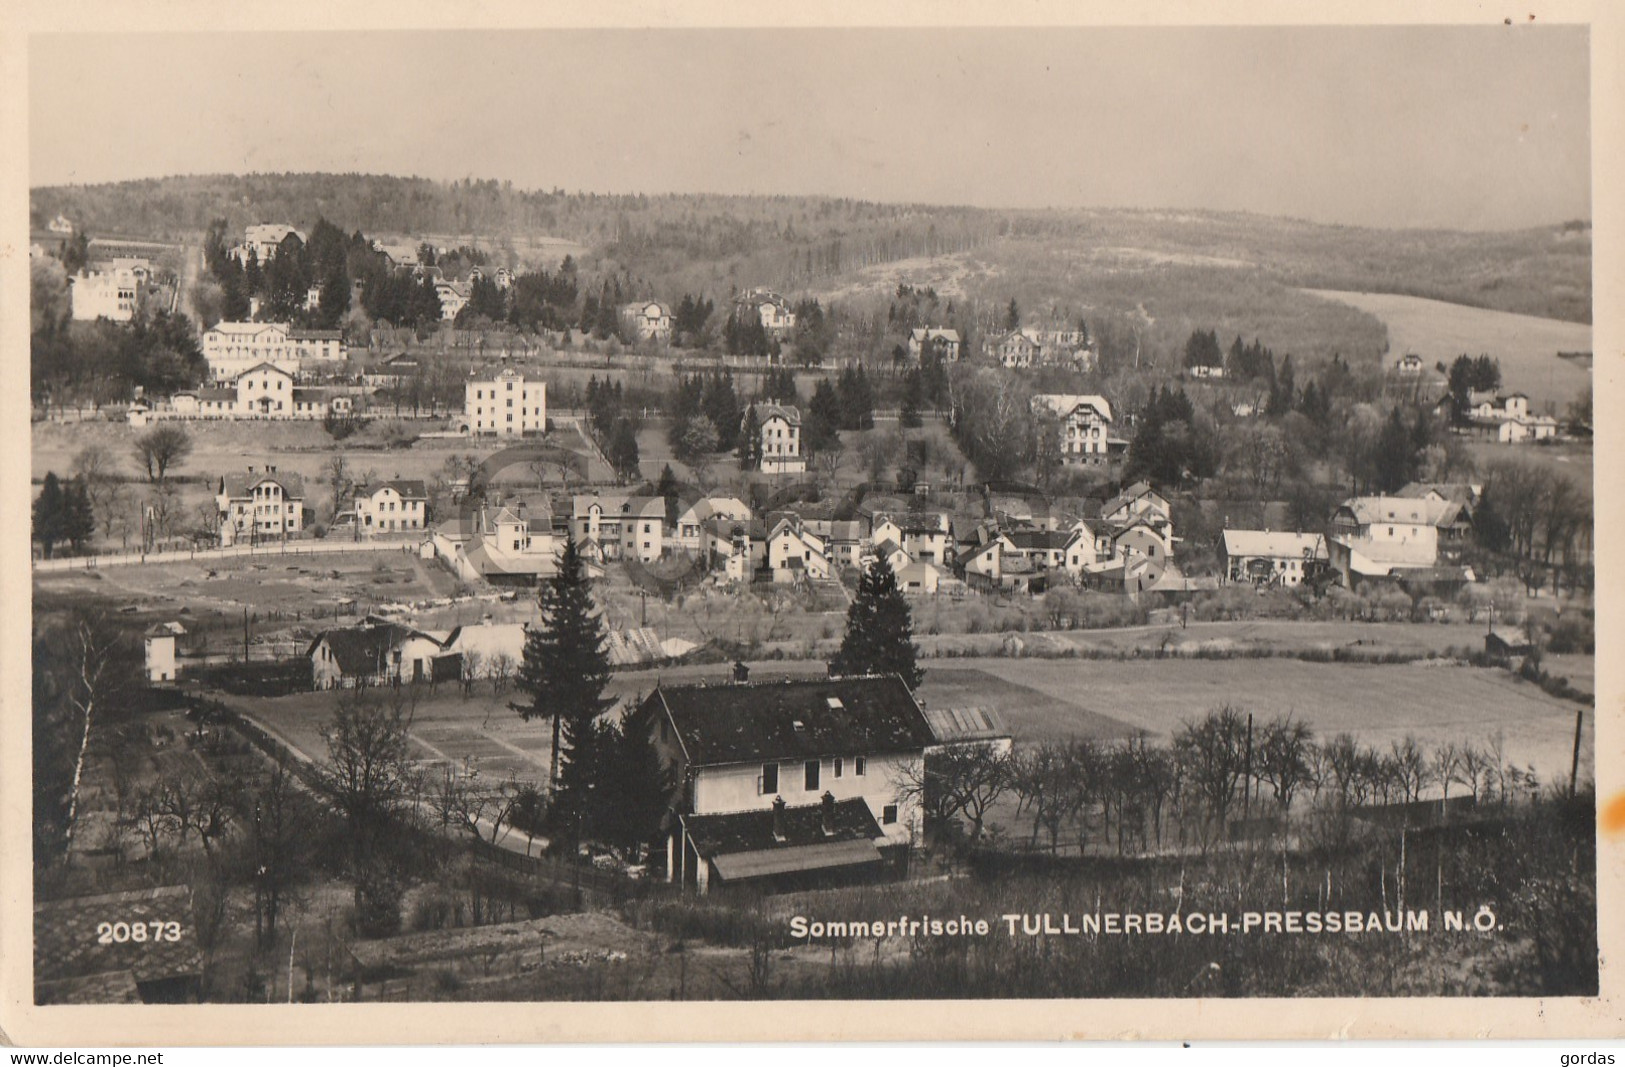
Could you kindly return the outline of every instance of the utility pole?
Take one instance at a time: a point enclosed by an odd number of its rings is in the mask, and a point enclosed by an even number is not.
[[[243,659],[245,663],[249,661],[249,644],[250,640],[249,629],[248,607],[245,603],[243,610]]]
[[[1576,711],[1576,722],[1571,767],[1571,777],[1570,794],[1572,799],[1577,793],[1577,776],[1582,736],[1583,709]]]

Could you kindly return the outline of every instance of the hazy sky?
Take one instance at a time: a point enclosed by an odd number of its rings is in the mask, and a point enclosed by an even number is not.
[[[1238,209],[1351,224],[1507,228],[1590,216],[1589,48],[1583,27],[1493,28],[1149,28],[1009,30],[716,30],[84,35],[35,37],[30,51],[30,172],[32,184],[95,182],[181,173],[324,170],[508,179],[518,186],[604,192],[790,193],[993,206],[1116,206]]]

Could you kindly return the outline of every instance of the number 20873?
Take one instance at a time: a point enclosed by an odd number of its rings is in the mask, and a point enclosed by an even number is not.
[[[97,943],[102,945],[153,942],[178,942],[182,935],[182,925],[177,921],[154,921],[102,922],[97,925]]]

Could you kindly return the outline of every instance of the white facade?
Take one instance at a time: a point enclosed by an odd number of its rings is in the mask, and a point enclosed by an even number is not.
[[[909,793],[910,772],[923,756],[916,754],[871,755],[856,753],[805,760],[753,762],[698,768],[692,790],[693,815],[701,815],[772,809],[774,798],[781,796],[792,807],[818,803],[825,792],[831,793],[837,802],[857,798],[865,799],[884,836],[875,842],[878,846],[909,845],[916,839],[921,825],[919,808]]]
[[[356,521],[362,534],[367,535],[425,529],[427,502],[421,483],[387,482],[376,486],[358,488],[355,498],[355,511]]]
[[[291,418],[295,416],[292,375],[278,366],[267,363],[255,367],[239,375],[235,383],[237,395],[237,415],[265,418]]]
[[[299,479],[278,478],[274,470],[258,476],[252,474],[245,480],[222,481],[216,496],[222,546],[227,547],[242,542],[268,540],[282,540],[300,535],[303,529],[303,492]]]
[[[801,450],[800,419],[797,409],[774,407],[759,408],[761,453],[760,468],[765,473],[803,473],[806,469],[806,462]]]
[[[623,325],[638,340],[666,341],[670,339],[672,324],[669,308],[657,301],[644,301],[623,305],[619,310]]]
[[[87,321],[104,318],[114,321],[127,322],[133,319],[137,309],[139,279],[132,270],[123,269],[103,272],[80,272],[71,278],[69,288],[72,316],[74,320]]]
[[[1060,453],[1063,463],[1070,465],[1097,465],[1108,461],[1110,452],[1110,435],[1113,419],[1110,404],[1104,397],[1096,395],[1040,394],[1032,398],[1031,407],[1034,412],[1056,420],[1058,427]]]
[[[527,380],[522,373],[510,367],[492,375],[478,377],[467,383],[465,390],[465,410],[468,432],[476,436],[488,435],[514,437],[546,431],[546,382],[537,380]]]
[[[211,379],[219,383],[230,382],[249,369],[261,363],[269,363],[291,374],[298,371],[300,352],[291,342],[289,326],[276,323],[220,322],[202,335],[202,351],[209,365]]]

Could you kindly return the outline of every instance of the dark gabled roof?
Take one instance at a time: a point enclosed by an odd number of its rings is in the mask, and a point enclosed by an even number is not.
[[[1019,550],[1026,552],[1064,549],[1071,539],[1072,535],[1070,530],[1060,530],[1050,531],[1031,529],[1019,529],[1010,531],[1006,534],[1012,545]]]
[[[824,835],[821,803],[785,807],[782,818],[784,840],[778,840],[773,833],[774,816],[771,809],[715,815],[683,815],[682,821],[700,854],[705,857],[847,840],[872,840],[883,835],[865,799],[860,797],[835,802],[834,808],[834,834]]]
[[[325,638],[343,676],[369,676],[379,673],[387,664],[389,650],[420,632],[395,623],[343,628],[324,631],[315,638],[307,650],[308,657]]]
[[[231,472],[222,476],[222,492],[231,499],[247,497],[251,488],[264,482],[274,482],[281,486],[285,497],[291,500],[299,500],[304,498],[303,481],[301,475],[296,472],[269,472],[250,474],[243,472]]]
[[[373,485],[356,487],[355,496],[373,496],[379,489],[392,488],[404,499],[411,500],[427,500],[425,482],[420,479],[395,479],[380,482]]]
[[[656,688],[646,702],[653,714],[667,710],[690,762],[697,766],[842,755],[872,755],[919,750],[932,743],[933,736],[922,710],[905,684],[897,677],[863,677]]]
[[[128,971],[138,983],[181,977],[202,975],[202,954],[197,941],[189,886],[179,885],[150,889],[36,903],[34,911],[35,979],[42,983]],[[152,938],[139,942],[100,944],[95,932],[101,923],[128,923],[173,922],[179,925],[178,939]]]

